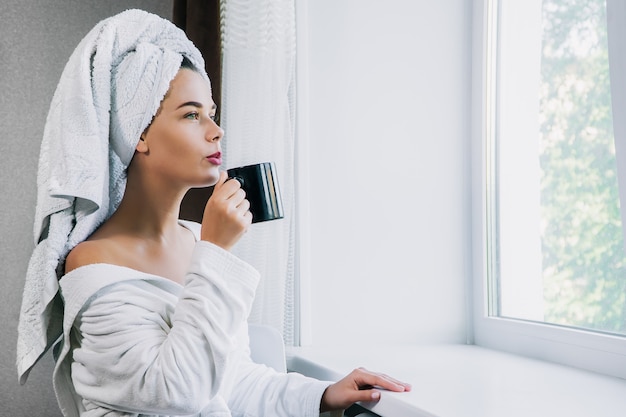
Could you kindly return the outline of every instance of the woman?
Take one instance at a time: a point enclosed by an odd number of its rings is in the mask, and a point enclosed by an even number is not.
[[[220,171],[222,130],[214,121],[216,107],[197,50],[182,40],[183,47],[172,47],[172,40],[162,41],[163,25],[178,37],[183,37],[166,21],[139,11],[129,11],[108,20],[99,30],[97,51],[87,48],[93,79],[101,49],[116,48],[131,39],[123,53],[109,54],[111,65],[108,139],[109,167],[119,159],[125,168],[121,178],[111,169],[108,191],[111,206],[95,230],[69,249],[59,283],[64,302],[64,325],[55,372],[55,390],[65,416],[189,415],[206,416],[313,416],[323,411],[344,409],[355,401],[375,401],[381,396],[374,386],[395,391],[409,390],[409,385],[359,368],[334,385],[295,374],[282,374],[250,361],[246,321],[259,277],[255,270],[229,252],[248,228],[252,220],[245,194],[237,181],[228,181],[225,172]],[[216,185],[205,208],[202,225],[178,220],[180,201],[191,187],[202,187]],[[75,229],[82,224],[80,197],[73,199],[70,241]],[[102,111],[102,100],[98,102],[98,81],[91,81],[96,113]],[[139,30],[132,26],[152,20],[153,26]],[[114,27],[115,36],[102,40],[102,34]],[[120,203],[115,203],[114,190],[124,191]],[[42,160],[46,158],[47,145],[42,147]],[[53,232],[54,216],[48,229]]]

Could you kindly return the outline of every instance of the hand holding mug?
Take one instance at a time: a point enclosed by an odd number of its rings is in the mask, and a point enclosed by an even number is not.
[[[249,210],[250,206],[250,202],[246,199],[246,194],[238,181],[230,181],[226,172],[221,172],[212,194],[206,204],[202,221],[201,239],[215,244],[229,251],[244,234],[252,221],[252,215]]]

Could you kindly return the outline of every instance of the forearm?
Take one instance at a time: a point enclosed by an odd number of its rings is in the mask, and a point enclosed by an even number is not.
[[[229,401],[229,407],[235,416],[264,416],[287,417],[294,416],[319,417],[321,399],[325,389],[329,386],[330,382],[321,381],[294,373],[279,373],[262,365],[241,361],[238,374],[242,377],[235,382]]]

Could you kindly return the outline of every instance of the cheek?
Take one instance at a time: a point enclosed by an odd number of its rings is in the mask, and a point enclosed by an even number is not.
[[[191,158],[198,155],[198,150],[193,146],[193,142],[185,136],[185,132],[171,128],[169,129],[164,129],[159,133],[159,137],[155,141],[153,148],[151,149],[158,158],[160,162],[167,164],[169,162],[174,164],[182,158],[183,159]]]
[[[174,128],[170,127],[152,131],[153,135],[150,151],[151,164],[158,174],[173,178],[177,178],[194,187],[204,187],[214,185],[219,178],[220,168],[211,164],[205,159],[205,154],[209,151],[201,146],[202,142],[198,133],[191,129],[187,130],[183,127]]]

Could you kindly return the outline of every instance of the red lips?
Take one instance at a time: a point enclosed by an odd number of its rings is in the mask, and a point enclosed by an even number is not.
[[[222,155],[219,151],[211,155],[207,156],[207,160],[214,165],[221,165],[222,161]]]

